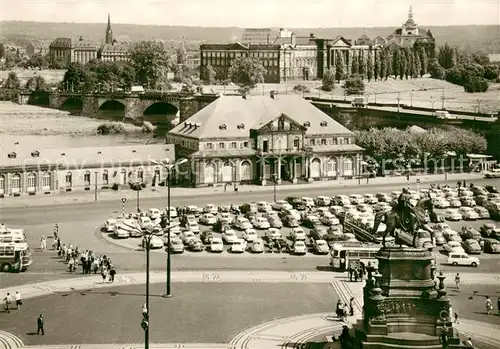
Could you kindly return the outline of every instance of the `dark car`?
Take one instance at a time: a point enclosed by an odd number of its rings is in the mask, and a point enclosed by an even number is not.
[[[494,236],[497,229],[495,225],[496,224],[488,223],[487,224],[483,224],[480,228],[480,232],[483,237],[488,238]]]
[[[479,195],[475,197],[476,204],[481,206],[485,205],[483,204],[488,201],[488,197],[485,195]]]
[[[485,188],[488,192],[493,193],[499,193],[499,190],[495,187],[490,185],[486,185],[488,186],[485,186]]]
[[[214,224],[213,229],[216,232],[224,232],[225,230],[230,228],[230,225],[227,223],[222,222],[221,220],[216,220],[218,221]]]
[[[287,227],[294,228],[299,226],[299,221],[294,217],[291,215],[284,215],[284,216],[282,219],[283,224]]]
[[[286,201],[295,209],[299,211],[302,211],[307,209],[307,205],[305,204],[301,198],[295,197],[288,197],[284,200]]]
[[[201,240],[197,238],[193,238],[189,240],[188,245],[188,249],[191,251],[196,252],[200,252],[204,251],[204,246]]]
[[[488,195],[488,191],[483,187],[481,186],[473,186],[471,189],[472,192],[475,196],[480,195]]]
[[[213,237],[213,233],[209,231],[203,231],[200,237],[203,244],[210,244],[211,241]]]
[[[320,240],[325,239],[325,238],[328,234],[328,232],[326,228],[321,226],[316,226],[318,227],[313,228],[310,232],[311,239],[316,240]]]
[[[484,252],[487,253],[500,253],[500,242],[498,241],[499,240],[486,238],[485,240],[484,238]]]

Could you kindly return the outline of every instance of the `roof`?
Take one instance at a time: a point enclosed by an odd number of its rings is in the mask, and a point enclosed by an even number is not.
[[[295,37],[295,45],[298,46],[316,46],[316,42],[312,39],[309,37]],[[273,44],[284,45],[292,45],[292,37],[278,37],[274,40]]]
[[[258,129],[283,115],[300,125],[309,121],[310,125],[307,129],[306,134],[353,134],[349,130],[334,120],[328,115],[317,108],[308,101],[297,95],[278,95],[274,99],[269,96],[249,96],[245,99],[240,96],[222,96],[171,130],[169,134],[189,137],[197,139],[224,138],[248,138],[250,129]],[[221,129],[221,125],[225,125],[225,129]]]
[[[314,153],[325,152],[329,152],[333,151],[338,152],[356,152],[363,151],[363,148],[355,144],[343,144],[339,145],[332,145],[310,146],[306,148],[308,148]]]
[[[129,52],[130,46],[128,43],[118,42],[116,42],[112,44],[104,44],[101,49],[102,54],[103,53],[114,53],[116,52],[121,53],[125,53]]]
[[[256,154],[255,150],[250,148],[244,148],[242,149],[236,149],[214,150],[208,150],[198,151],[193,154],[192,155],[196,157],[235,157],[252,156]]]
[[[49,47],[52,48],[70,48],[72,47],[72,43],[71,38],[56,38],[50,45]]]
[[[73,48],[76,50],[97,50],[98,48],[98,44],[92,41],[84,39],[85,38],[81,37],[77,40],[74,40],[74,43]]]
[[[149,160],[162,160],[169,159],[175,162],[175,154],[174,145],[169,145],[165,144],[159,145],[139,145],[91,147],[71,148],[34,148],[27,146],[11,146],[9,149],[4,146],[0,147],[0,169],[5,167],[48,166],[76,167],[79,168],[86,166],[90,167],[103,164],[110,164],[114,166],[119,166],[126,163],[144,163],[144,165],[149,165]],[[9,155],[13,152],[17,153],[15,158],[9,158]],[[32,153],[38,152],[38,156],[34,157]]]
[[[279,50],[281,44],[243,44],[239,42],[227,44],[204,44],[200,45],[200,50],[239,50]],[[287,37],[283,39],[288,39]]]

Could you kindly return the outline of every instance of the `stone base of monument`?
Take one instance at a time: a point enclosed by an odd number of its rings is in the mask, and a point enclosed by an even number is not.
[[[435,271],[436,267],[433,263],[434,258],[429,251],[422,249],[392,246],[383,248],[377,254],[379,271],[374,275],[374,267],[368,266],[368,277],[364,290],[363,318],[351,329],[343,346],[346,349],[387,349],[391,348],[406,349],[442,349],[444,340],[448,349],[461,348],[458,332],[453,328],[450,310],[450,302],[447,297],[442,274],[437,276],[439,281],[435,281]]]

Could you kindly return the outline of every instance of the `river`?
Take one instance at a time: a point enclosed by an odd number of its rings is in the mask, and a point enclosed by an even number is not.
[[[134,125],[126,125],[131,132],[122,134],[102,135],[97,134],[97,127],[105,121],[101,119],[72,115],[68,112],[53,109],[27,105],[20,105],[9,102],[0,102],[0,146],[6,148],[12,147],[16,141],[22,146],[39,145],[43,144],[43,148],[66,148],[92,146],[101,146],[153,143],[164,143],[164,137],[153,137],[151,133],[133,132]]]

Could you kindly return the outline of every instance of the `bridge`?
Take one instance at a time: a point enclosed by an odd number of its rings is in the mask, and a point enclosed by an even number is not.
[[[35,104],[41,104],[56,109],[78,111],[82,116],[96,117],[101,110],[123,110],[124,118],[136,123],[142,123],[145,114],[149,110],[162,107],[166,114],[171,115],[172,119],[177,114],[182,122],[218,98],[219,94],[199,94],[191,95],[174,92],[149,92],[141,94],[134,94],[125,92],[113,93],[103,93],[85,94],[72,92],[68,92],[50,91],[52,92],[45,92],[44,101]],[[23,91],[18,93],[18,104],[32,104],[34,98],[36,98],[36,92],[27,91]]]

